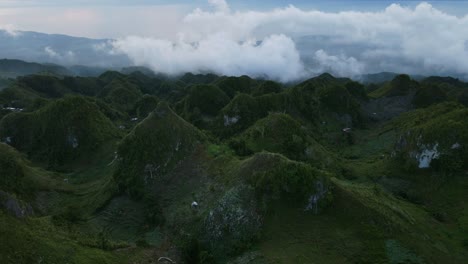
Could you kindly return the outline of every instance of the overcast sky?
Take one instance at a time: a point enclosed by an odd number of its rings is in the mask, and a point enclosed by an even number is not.
[[[56,33],[96,38],[115,38],[132,35],[172,38],[177,34],[183,17],[197,8],[208,10],[213,7],[205,0],[0,0],[0,27],[49,33]],[[231,0],[227,2],[233,12],[245,12],[250,10],[261,11],[267,11],[278,8],[284,8],[291,5],[304,10],[318,10],[326,12],[355,11],[370,12],[382,11],[394,2],[404,6],[415,8],[421,1],[355,0],[273,0],[267,1]],[[460,0],[442,0],[438,1],[425,1],[439,10],[458,16],[464,16],[468,11],[468,1]]]
[[[447,74],[468,75],[468,1],[410,1],[362,0],[358,1],[310,0],[285,1],[209,0],[175,1],[157,0],[67,0],[0,0],[0,27],[14,35],[17,29],[100,38],[112,38],[116,40],[97,48],[106,52],[127,55],[135,65],[145,65],[157,71],[171,73],[212,71],[220,74],[237,75],[267,76],[284,81],[299,79],[314,73],[329,71],[341,76],[351,76],[369,72],[394,71],[418,74]],[[58,56],[51,48],[47,47],[44,52]]]

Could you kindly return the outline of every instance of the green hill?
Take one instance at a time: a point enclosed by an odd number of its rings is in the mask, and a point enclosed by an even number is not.
[[[431,77],[416,81],[405,75],[397,75],[371,89],[358,82],[325,74],[294,84],[282,84],[267,80],[206,74],[186,74],[182,76],[167,76],[152,73],[140,68],[130,68],[122,72],[108,71],[97,77],[31,75],[11,80],[9,87],[0,91],[0,205],[0,263],[165,263],[207,263],[465,263],[468,256],[467,164],[468,126],[465,99],[468,85],[460,80],[444,77]]]
[[[54,167],[63,165],[85,155],[91,151],[95,150],[107,142],[115,140],[119,138],[119,133],[109,119],[100,112],[98,106],[81,97],[68,97],[50,103],[36,111],[28,113],[12,113],[4,117],[0,123],[0,137],[7,142],[16,148],[28,154],[31,159],[46,163],[49,166]]]

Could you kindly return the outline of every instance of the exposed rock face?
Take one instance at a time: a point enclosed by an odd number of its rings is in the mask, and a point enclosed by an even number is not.
[[[204,222],[203,231],[203,239],[213,251],[217,251],[227,255],[232,254],[242,249],[255,239],[259,233],[262,225],[262,218],[259,212],[254,194],[254,188],[243,185],[230,189],[218,203],[209,213]]]
[[[433,159],[435,159],[439,158],[440,154],[438,150],[439,143],[435,143],[432,147],[430,146],[424,145],[423,144],[420,152],[416,154],[415,158],[416,158],[419,164],[418,167],[421,168],[430,168],[430,165]]]
[[[224,125],[225,127],[230,126],[237,123],[239,121],[240,117],[238,116],[229,117],[228,115],[224,115]]]
[[[2,191],[0,191],[0,205],[8,212],[12,215],[18,218],[22,218],[33,215],[34,213],[33,209],[30,204],[24,203],[23,201],[19,200],[12,195]]]
[[[308,203],[305,209],[307,211],[312,211],[316,214],[318,213],[318,209],[320,200],[324,198],[328,192],[328,190],[324,185],[322,181],[317,181],[316,184],[316,193],[310,196],[309,199]]]
[[[74,149],[78,148],[79,144],[77,137],[73,134],[68,134],[67,137],[67,144],[73,148]]]
[[[362,109],[368,119],[375,121],[384,121],[389,120],[393,118],[414,108],[411,102],[415,94],[409,94],[411,95],[389,97],[385,97],[372,100],[364,104]]]
[[[265,264],[269,263],[261,253],[259,252],[253,251],[255,252],[248,252],[236,258],[235,260],[228,262],[228,264]]]
[[[451,172],[460,171],[467,168],[468,154],[468,150],[465,146],[468,141],[468,124],[466,117],[468,114],[468,110],[462,106],[455,103],[443,103],[403,114],[394,121],[395,126],[400,135],[398,140],[395,145],[394,157],[401,158],[407,168],[412,169],[416,168],[425,169],[431,168],[447,172]]]

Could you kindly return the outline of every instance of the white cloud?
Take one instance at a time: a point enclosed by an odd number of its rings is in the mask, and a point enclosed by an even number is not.
[[[284,81],[296,80],[305,76],[305,70],[293,40],[283,35],[272,35],[265,38],[262,42],[250,41],[239,42],[222,33],[217,33],[195,43],[190,43],[181,39],[175,42],[159,39],[136,37],[129,37],[118,40],[113,43],[115,50],[119,51],[128,55],[136,65],[145,65],[156,71],[171,74],[178,74],[186,72],[192,72],[196,73],[211,72],[219,74],[240,76],[245,74],[257,77],[267,77]]]
[[[296,59],[297,47],[290,42],[305,36],[320,36],[328,39],[320,46],[306,52],[311,55],[305,59],[313,65],[307,70],[314,72],[322,69],[344,77],[369,72],[406,70],[410,73],[429,74],[462,74],[468,71],[468,16],[458,17],[443,12],[426,3],[421,3],[414,8],[404,7],[394,4],[379,12],[360,12],[354,11],[330,13],[315,10],[309,11],[290,6],[269,11],[231,11],[225,0],[209,0],[216,10],[212,11],[197,9],[184,17],[179,28],[175,33],[179,39],[175,42],[160,39],[138,38],[123,38],[115,43],[116,49],[126,53],[134,62],[153,66],[155,70],[166,72],[199,71],[210,70],[225,74],[263,74],[285,80],[303,76],[304,70]],[[253,40],[268,40],[270,49],[267,53],[265,46],[247,46],[244,42]],[[300,70],[295,74],[291,72],[290,68]],[[275,50],[281,55],[271,57]],[[272,36],[282,36],[280,41]],[[195,47],[189,43],[199,43]]]
[[[59,58],[57,57],[61,56],[50,47],[48,46],[44,48],[45,53],[50,57],[56,59],[54,58]]]
[[[5,25],[0,25],[0,30],[2,30],[7,34],[13,37],[17,37],[17,36],[21,35],[21,32],[17,30],[15,26],[11,24],[7,24]]]
[[[212,8],[206,9],[198,8],[188,13],[179,6],[110,7],[100,8],[34,8],[0,9],[0,25],[14,21],[18,28],[92,36],[102,36],[103,32],[113,37],[120,37],[117,41],[105,46],[93,47],[96,51],[125,54],[136,64],[147,65],[158,71],[176,74],[188,71],[201,72],[210,71],[231,75],[249,74],[256,76],[266,75],[276,79],[289,80],[302,77],[307,73],[327,71],[337,75],[350,76],[362,73],[385,71],[405,72],[413,74],[466,74],[468,70],[468,15],[458,17],[441,11],[426,3],[421,3],[413,7],[405,7],[395,4],[376,12],[349,11],[343,12],[325,12],[317,10],[306,10],[291,6],[265,11],[237,11],[232,9],[225,0],[206,0]],[[311,42],[301,46],[301,40],[306,36],[311,36]]]
[[[316,51],[314,56],[314,60],[317,66],[312,70],[319,74],[325,72],[332,72],[339,76],[354,76],[359,75],[364,73],[364,63],[360,62],[353,57],[347,57],[343,54],[335,56],[333,55],[329,55],[323,50]]]
[[[60,63],[67,64],[67,65],[73,63],[75,60],[75,53],[72,51],[67,51],[62,54],[59,53],[55,51],[52,47],[48,46],[44,48],[44,51],[51,60],[56,61]]]
[[[156,5],[154,6],[87,6],[79,7],[57,6],[50,6],[7,8],[0,7],[0,25],[7,24],[12,24],[18,29],[26,31],[34,31],[55,34],[64,34],[83,37],[98,38],[114,38],[126,36],[132,34],[161,37],[166,38],[174,38],[175,34],[178,30],[178,26],[186,13],[185,7],[177,5]]]
[[[225,0],[208,0],[209,4],[214,7],[217,12],[226,13],[228,13],[230,11],[230,7],[229,6]]]

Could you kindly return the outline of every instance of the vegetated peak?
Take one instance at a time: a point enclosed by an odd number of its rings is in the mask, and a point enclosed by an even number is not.
[[[60,76],[67,75],[73,75],[69,70],[62,66],[54,64],[41,64],[33,62],[26,62],[21,60],[11,59],[0,59],[0,71],[1,75],[5,75],[7,77],[14,78],[18,76],[24,75],[37,74],[47,74]]]
[[[344,84],[347,82],[352,81],[348,78],[338,78],[328,73],[324,73],[318,76],[314,77],[313,77],[299,84],[299,86],[304,86],[308,85],[317,86],[327,86],[333,84]]]
[[[185,83],[190,84],[209,84],[217,80],[220,77],[217,75],[212,73],[202,74],[186,73],[180,77],[179,80]]]
[[[117,78],[123,78],[127,75],[121,73],[117,71],[106,71],[97,78],[106,84],[109,83],[113,80]]]
[[[115,140],[120,136],[119,132],[112,122],[100,111],[97,105],[83,97],[77,96],[69,96],[64,98],[54,101],[33,112],[27,113],[11,113],[1,120],[0,125],[0,138],[7,141],[16,148],[28,154],[31,159],[46,162],[49,166],[54,167],[63,165],[77,158],[87,154],[91,151],[94,151],[104,143]]]
[[[422,80],[422,83],[444,84],[448,84],[457,87],[467,87],[466,83],[465,83],[461,81],[457,78],[455,78],[448,76],[444,77],[438,76],[431,76]]]
[[[119,186],[121,191],[124,191],[135,197],[143,197],[148,190],[156,177],[164,174],[171,170],[178,162],[186,157],[194,150],[198,143],[205,138],[202,132],[192,125],[177,115],[169,106],[167,102],[160,102],[155,110],[132,130],[130,134],[126,136],[119,146],[118,151],[119,161],[118,168],[114,177]]]

